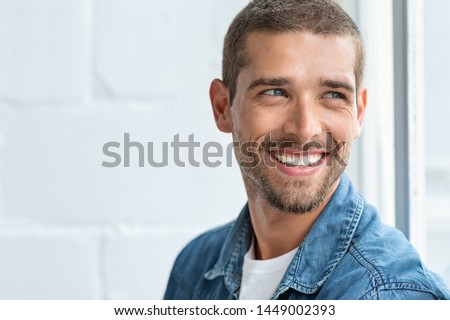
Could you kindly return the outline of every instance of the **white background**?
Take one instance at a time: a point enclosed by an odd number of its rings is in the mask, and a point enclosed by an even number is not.
[[[208,92],[211,79],[221,76],[222,40],[231,19],[248,1],[176,0],[0,0],[0,299],[157,299],[162,297],[171,266],[177,253],[187,241],[202,231],[233,219],[245,203],[245,195],[238,168],[175,167],[171,158],[167,168],[137,167],[137,150],[132,150],[132,167],[103,168],[102,161],[112,161],[103,155],[102,145],[109,141],[123,142],[124,132],[130,133],[131,139],[142,143],[153,142],[158,151],[163,141],[171,141],[176,133],[184,142],[192,132],[199,142],[217,141],[226,146],[232,139],[216,129],[209,103]],[[180,156],[187,162],[187,154]]]

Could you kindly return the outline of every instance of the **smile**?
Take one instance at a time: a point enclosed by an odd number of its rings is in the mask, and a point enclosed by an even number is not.
[[[289,176],[309,176],[314,174],[318,172],[323,166],[327,157],[328,153],[322,150],[303,151],[293,150],[289,150],[285,149],[270,152],[270,156],[275,163],[277,168],[283,173]]]
[[[278,154],[274,154],[274,157],[280,162],[286,165],[291,166],[312,166],[317,164],[322,160],[325,155],[324,153],[317,153],[315,154],[299,155],[291,154],[293,155]]]

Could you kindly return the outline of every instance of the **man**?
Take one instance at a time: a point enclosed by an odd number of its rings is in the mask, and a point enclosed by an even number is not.
[[[232,133],[249,202],[234,222],[210,231],[193,240],[177,257],[164,298],[169,299],[446,299],[446,294],[433,275],[425,268],[416,252],[400,232],[382,224],[375,209],[356,192],[343,172],[348,159],[352,141],[359,137],[365,113],[367,89],[361,85],[364,62],[364,51],[360,33],[351,18],[334,2],[326,0],[255,0],[247,5],[232,22],[225,39],[223,54],[223,81],[216,79],[211,83],[210,96],[216,124],[221,131]]]

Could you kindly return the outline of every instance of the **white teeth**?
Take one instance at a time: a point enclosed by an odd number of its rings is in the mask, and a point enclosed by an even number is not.
[[[297,166],[304,166],[308,164],[306,163],[305,162],[305,158],[303,157],[298,157],[296,155],[291,163],[287,163],[289,164]]]
[[[315,164],[321,160],[323,156],[323,154],[316,154],[314,155],[308,155],[307,160],[308,161],[307,164]]]
[[[294,166],[305,166],[312,165],[316,164],[323,158],[324,154],[316,154],[312,155],[308,155],[303,157],[300,157],[295,155],[289,156],[291,155],[275,155],[278,161],[283,162],[281,163],[286,164]]]

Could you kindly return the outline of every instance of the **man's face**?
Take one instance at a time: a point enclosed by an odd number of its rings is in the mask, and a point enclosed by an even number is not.
[[[304,213],[316,208],[334,191],[348,159],[352,140],[359,136],[365,107],[365,89],[356,92],[354,68],[355,62],[355,52],[353,40],[349,37],[332,35],[326,36],[303,33],[290,33],[276,34],[257,32],[249,35],[246,44],[246,54],[248,63],[238,75],[236,93],[232,106],[225,110],[229,115],[234,141],[238,141],[242,147],[235,153],[240,164],[247,190],[262,196],[273,207],[291,213]],[[249,156],[254,159],[259,160],[249,163]]]

